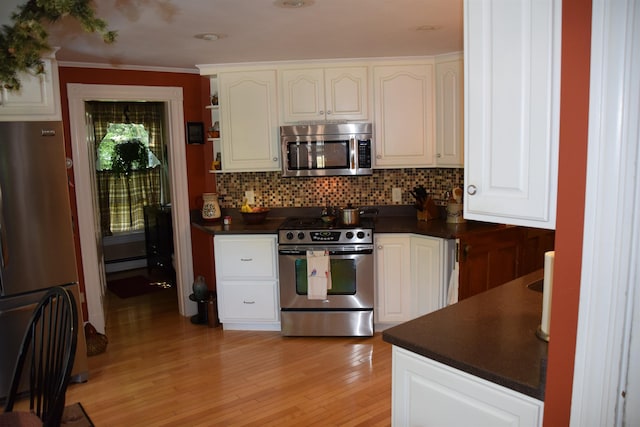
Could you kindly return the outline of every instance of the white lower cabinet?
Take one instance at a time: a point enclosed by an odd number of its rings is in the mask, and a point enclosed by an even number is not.
[[[375,235],[376,269],[376,298],[375,311],[376,323],[395,323],[407,321],[441,308],[445,305],[446,286],[451,267],[453,244],[450,240],[412,234],[393,233]]]
[[[392,412],[392,426],[400,427],[411,426],[440,426],[455,427],[459,426],[490,427],[538,427],[542,425],[544,403],[531,397],[432,360],[398,347],[393,346]]]
[[[277,244],[275,235],[222,235],[214,237],[214,245],[216,269],[218,314],[224,329],[249,330],[280,330],[278,294]]]
[[[391,323],[409,320],[411,300],[410,296],[411,280],[410,268],[411,264],[410,249],[410,238],[408,234],[375,234],[375,245],[376,293],[374,314],[376,323]]]

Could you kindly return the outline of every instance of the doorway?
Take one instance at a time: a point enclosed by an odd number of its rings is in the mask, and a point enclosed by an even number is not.
[[[105,266],[107,289],[120,294],[139,294],[152,293],[156,290],[170,288],[175,285],[175,273],[173,265],[173,238],[171,230],[171,196],[168,177],[169,170],[164,107],[164,103],[141,100],[134,102],[88,101],[85,105],[86,116],[90,122],[89,132],[93,133],[95,140],[96,165],[95,169],[102,241],[102,253]]]
[[[96,196],[95,159],[93,148],[95,143],[94,138],[87,130],[88,124],[86,103],[92,101],[137,101],[142,99],[153,102],[160,102],[164,104],[169,165],[171,166],[168,175],[172,204],[172,221],[174,248],[174,257],[179,310],[181,315],[188,316],[195,314],[197,308],[188,298],[193,277],[185,145],[184,136],[184,117],[182,103],[182,88],[168,87],[68,84],[69,109],[76,195],[78,211],[78,223],[86,298],[89,314],[89,320],[99,332],[104,332],[104,318],[105,272],[102,254],[99,207]]]

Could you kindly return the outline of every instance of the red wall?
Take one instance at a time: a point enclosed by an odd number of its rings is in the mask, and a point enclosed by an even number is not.
[[[552,302],[548,366],[546,387],[544,426],[569,426],[579,300],[584,218],[588,129],[591,19],[591,2],[587,0],[564,0],[562,8],[562,56],[559,173],[556,234],[555,241],[556,256],[555,260],[553,296]]]
[[[204,122],[206,127],[210,126],[211,118],[204,106],[209,103],[209,79],[195,74],[83,68],[67,67],[60,67],[59,71],[63,120],[65,127],[66,153],[71,158],[71,138],[69,128],[69,113],[67,87],[67,83],[150,86],[158,86],[181,87],[183,91],[184,122]],[[215,191],[215,180],[213,175],[207,172],[213,156],[210,143],[203,145],[186,145],[186,154],[188,181],[189,209],[198,209],[198,199],[203,192]],[[210,286],[214,286],[213,262],[210,256],[212,252],[212,239],[198,237],[192,240],[194,274],[204,276]],[[76,249],[78,260],[81,289],[84,293],[83,273],[78,231],[76,226],[75,233]],[[75,192],[70,194],[73,213],[77,216]],[[88,319],[86,305],[83,305],[84,318]],[[75,179],[71,173],[70,180]]]

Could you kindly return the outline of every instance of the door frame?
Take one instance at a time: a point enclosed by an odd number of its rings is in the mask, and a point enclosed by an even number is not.
[[[100,332],[104,333],[105,325],[103,298],[105,291],[105,279],[102,255],[98,248],[101,244],[101,232],[99,228],[95,180],[93,151],[90,147],[94,142],[92,136],[88,135],[86,118],[85,101],[136,101],[145,100],[165,103],[166,126],[168,135],[168,147],[174,247],[174,257],[179,311],[182,316],[194,315],[198,308],[187,298],[191,290],[189,284],[193,282],[192,250],[191,241],[186,159],[183,96],[182,88],[174,87],[80,84],[71,83],[67,85],[73,165],[77,206],[78,223],[86,301],[89,315],[88,321]]]

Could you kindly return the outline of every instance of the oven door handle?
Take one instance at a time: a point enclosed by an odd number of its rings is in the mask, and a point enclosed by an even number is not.
[[[348,249],[344,250],[344,249],[335,250],[319,248],[309,249],[309,251],[321,251],[323,250],[328,251],[329,255],[356,255],[373,254],[373,248],[361,249]],[[281,255],[293,255],[297,256],[304,255],[306,256],[307,250],[305,249],[288,249],[282,248],[277,252]]]

